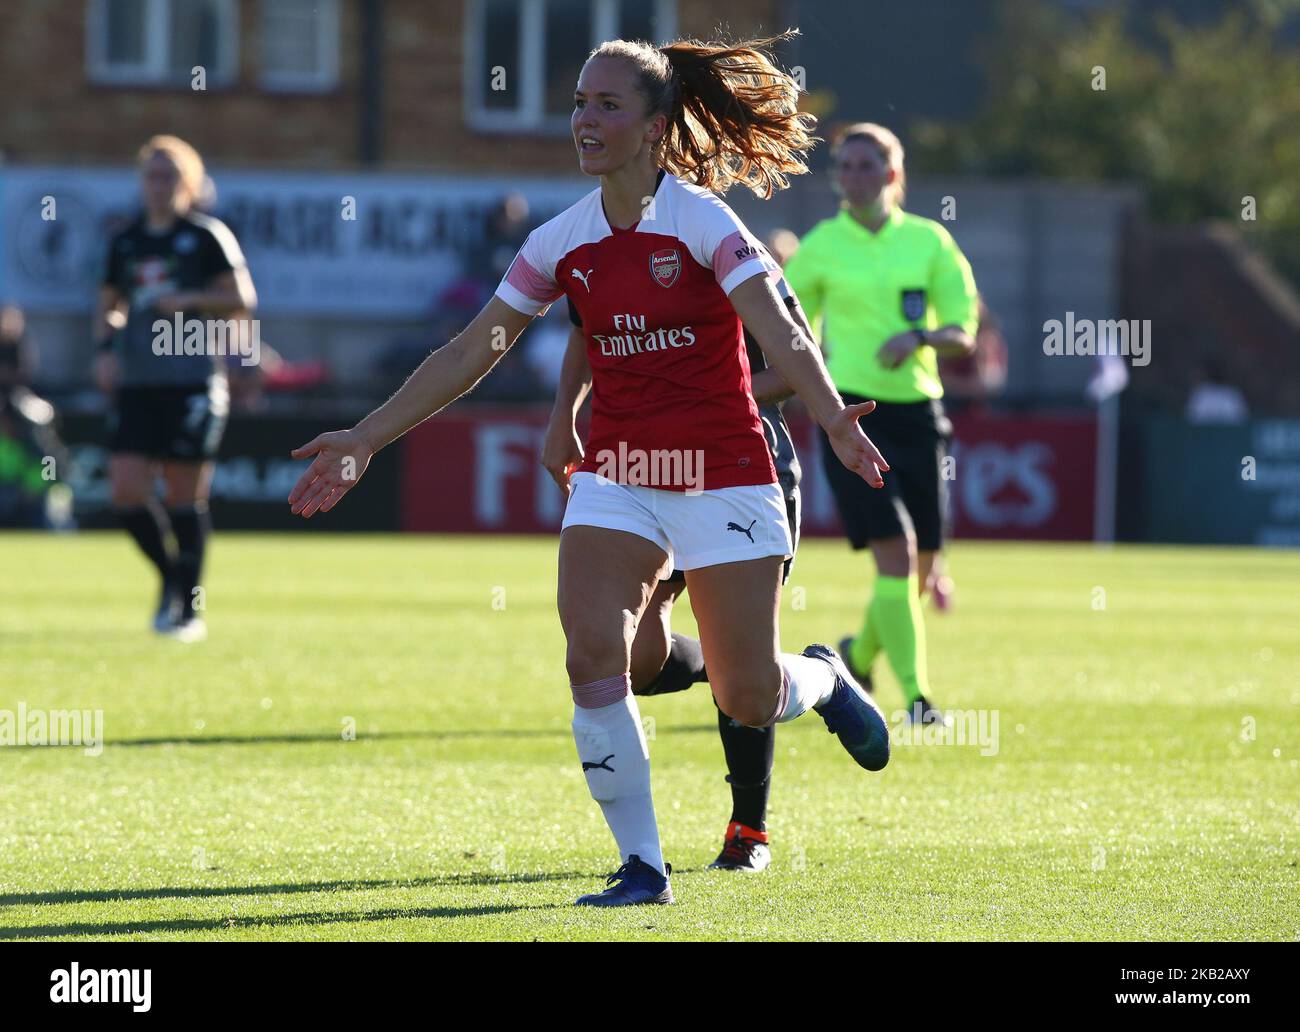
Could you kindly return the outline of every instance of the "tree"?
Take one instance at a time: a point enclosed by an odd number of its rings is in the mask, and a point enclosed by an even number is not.
[[[965,124],[920,123],[913,126],[912,159],[916,167],[990,175],[1040,176],[1070,180],[1129,180],[1145,185],[1151,217],[1165,223],[1187,223],[1209,218],[1231,219],[1287,276],[1300,285],[1300,54],[1281,43],[1277,27],[1298,5],[1287,0],[1264,0],[1230,11],[1214,24],[1189,25],[1166,13],[1136,15],[1125,6],[1077,17],[1052,4],[1007,0],[999,8],[996,31],[982,52],[989,88],[978,116]]]

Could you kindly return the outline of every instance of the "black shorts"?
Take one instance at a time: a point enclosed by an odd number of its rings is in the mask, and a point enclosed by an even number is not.
[[[786,496],[787,516],[791,534],[792,552],[797,551],[799,537],[801,510],[801,500],[798,487],[794,487]],[[683,571],[675,569],[660,583],[669,583],[680,584],[685,583],[685,575]],[[783,565],[782,584],[788,581],[794,558],[793,554],[785,560]]]
[[[863,550],[871,540],[903,535],[910,529],[915,535],[917,551],[938,551],[946,534],[947,485],[940,472],[952,431],[941,402],[937,399],[910,403],[879,402],[875,410],[860,420],[860,426],[885,457],[891,468],[884,476],[885,487],[877,489],[842,465],[822,431],[822,456],[824,469],[851,546]],[[841,395],[846,405],[867,400],[859,396],[845,393]]]
[[[108,415],[109,449],[111,453],[131,453],[162,460],[199,462],[215,458],[227,422],[229,403],[225,381],[216,381],[211,387],[204,385],[169,387],[126,387],[118,390],[116,400]]]

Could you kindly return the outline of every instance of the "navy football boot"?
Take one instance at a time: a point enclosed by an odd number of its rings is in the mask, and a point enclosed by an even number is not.
[[[873,772],[885,768],[889,758],[889,730],[883,714],[873,700],[857,683],[838,654],[827,645],[813,643],[803,650],[802,655],[822,660],[833,669],[836,681],[832,697],[829,701],[815,708],[825,721],[828,731],[837,735],[841,743],[860,766]]]
[[[674,899],[668,877],[642,861],[638,855],[633,854],[619,869],[607,878],[608,888],[598,893],[584,895],[575,900],[575,905],[610,907],[649,904],[672,904]],[[666,865],[667,871],[671,875],[671,865]]]

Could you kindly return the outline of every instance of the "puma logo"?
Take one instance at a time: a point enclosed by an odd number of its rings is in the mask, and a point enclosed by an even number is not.
[[[749,527],[743,527],[734,522],[728,522],[726,529],[729,531],[736,531],[745,534],[752,544],[754,542],[751,531],[756,522],[756,519],[751,521]]]
[[[595,769],[603,769],[611,772],[615,772],[613,768],[608,766],[608,761],[614,758],[615,754],[610,754],[601,761],[597,763],[584,761],[581,766],[584,772]]]
[[[572,277],[577,278],[581,281],[590,293],[590,286],[587,277],[594,272],[594,268],[589,270],[584,274],[575,267],[572,271]]]

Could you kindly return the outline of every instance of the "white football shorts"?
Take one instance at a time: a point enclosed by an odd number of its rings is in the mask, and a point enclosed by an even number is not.
[[[667,553],[672,567],[682,571],[771,556],[791,557],[793,550],[785,500],[779,483],[711,489],[695,494],[617,483],[592,472],[573,473],[562,528],[580,525],[630,532],[653,542]]]

